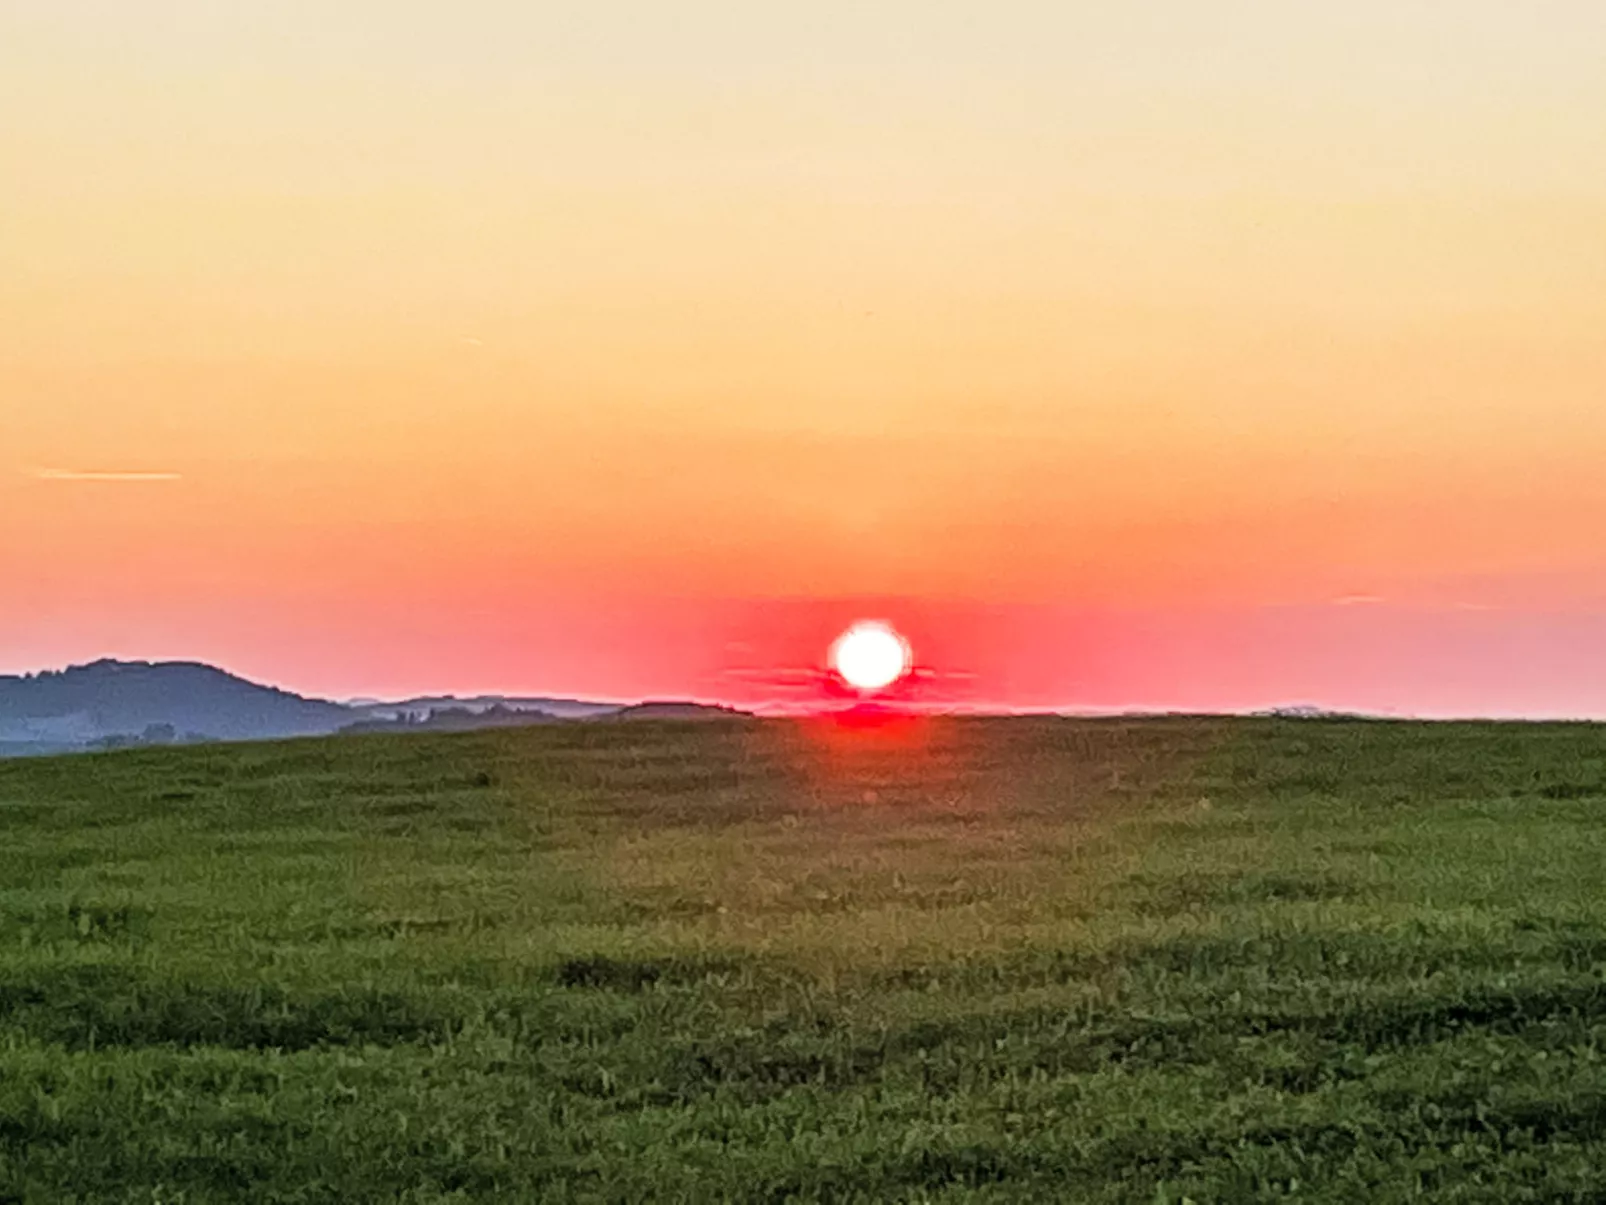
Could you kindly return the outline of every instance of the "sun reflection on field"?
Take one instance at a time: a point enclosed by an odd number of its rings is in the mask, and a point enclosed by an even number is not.
[[[949,787],[960,778],[959,769],[964,759],[959,730],[950,719],[865,704],[832,714],[795,721],[785,726],[783,759],[811,801],[830,806],[865,804],[905,808],[947,806],[955,796]]]

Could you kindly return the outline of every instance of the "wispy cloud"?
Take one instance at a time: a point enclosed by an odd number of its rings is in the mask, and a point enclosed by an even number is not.
[[[1382,596],[1370,594],[1350,594],[1337,597],[1330,600],[1330,605],[1347,607],[1352,606],[1364,606],[1382,604],[1385,600]]]
[[[55,468],[39,468],[28,471],[31,476],[40,481],[71,482],[104,482],[137,483],[171,482],[181,480],[183,475],[175,472],[156,471],[98,470],[79,470]]]

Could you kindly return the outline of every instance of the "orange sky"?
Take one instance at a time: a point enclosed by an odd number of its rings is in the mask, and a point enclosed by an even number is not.
[[[869,595],[991,672],[994,693],[1037,702],[1091,698],[1088,614],[1137,635],[1108,642],[1098,701],[1216,698],[1374,690],[1408,708],[1437,690],[1445,657],[1492,666],[1466,705],[1584,706],[1577,654],[1534,676],[1518,635],[1539,623],[1576,653],[1606,595],[1606,11],[1595,0],[1079,5],[934,2],[463,4],[25,0],[0,8],[0,112],[0,272],[0,671],[112,654],[201,656],[310,690],[528,688],[622,694],[707,688],[774,597],[835,617]],[[1263,681],[1229,658],[1168,683],[1157,648],[1218,649],[1230,629],[1278,650]],[[1340,630],[1392,669],[1385,685],[1335,677],[1328,647]],[[1475,616],[1457,652],[1414,656],[1418,618]]]

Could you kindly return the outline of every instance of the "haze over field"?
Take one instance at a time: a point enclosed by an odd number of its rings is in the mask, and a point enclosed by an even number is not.
[[[119,657],[200,659],[313,696],[475,693],[757,698],[752,671],[817,663],[833,635],[860,614],[894,619],[924,662],[973,673],[975,697],[1000,704],[1242,708],[1296,702],[1421,714],[1606,715],[1606,104],[1606,7],[1593,0],[1072,5],[935,2],[455,4],[12,0],[1,12],[0,149],[0,673]]]

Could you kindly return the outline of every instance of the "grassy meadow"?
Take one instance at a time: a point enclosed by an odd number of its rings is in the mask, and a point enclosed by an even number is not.
[[[850,728],[784,721],[562,725],[450,736],[374,736],[242,746],[203,746],[0,763],[0,1202],[718,1201],[1592,1201],[1606,1199],[1606,730],[1580,725],[1412,725],[1334,721],[964,719]]]

